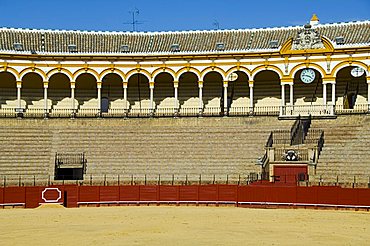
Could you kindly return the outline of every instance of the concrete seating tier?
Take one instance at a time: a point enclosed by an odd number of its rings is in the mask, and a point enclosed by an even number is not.
[[[222,118],[136,119],[51,119],[47,120],[37,119],[1,119],[0,134],[2,154],[0,158],[0,177],[7,176],[14,178],[6,180],[17,184],[19,175],[25,180],[31,176],[36,175],[45,179],[49,176],[53,179],[54,175],[54,156],[56,152],[85,152],[88,161],[85,181],[89,182],[90,175],[96,177],[124,175],[147,175],[148,182],[152,174],[157,179],[159,174],[165,177],[175,175],[189,175],[189,179],[194,176],[194,180],[201,175],[223,177],[229,174],[231,179],[237,179],[240,173],[244,178],[250,173],[260,172],[259,167],[255,165],[257,157],[263,154],[265,141],[271,129],[289,129],[291,121],[279,121],[275,118],[266,117],[254,118]]]

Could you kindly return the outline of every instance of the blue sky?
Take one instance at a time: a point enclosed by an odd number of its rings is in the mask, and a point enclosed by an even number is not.
[[[184,0],[180,1],[152,0],[71,0],[0,0],[0,27],[33,28],[52,29],[85,30],[132,31],[132,25],[124,24],[131,21],[132,17],[129,12],[136,8],[140,11],[136,18],[143,24],[136,26],[139,31],[197,30],[212,29],[216,28],[215,22],[218,22],[221,29],[230,29],[279,26],[302,25],[309,21],[312,13],[316,13],[322,23],[338,22],[360,20],[370,20],[370,0],[297,0],[293,1],[287,0],[242,0],[238,1],[230,0]]]

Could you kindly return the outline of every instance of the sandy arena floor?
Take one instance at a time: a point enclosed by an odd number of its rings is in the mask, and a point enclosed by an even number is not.
[[[370,239],[370,212],[319,210],[289,209],[254,209],[227,207],[162,207],[111,207],[67,209],[63,208],[11,209],[0,209],[0,245],[246,245],[251,243],[257,245],[369,245]]]

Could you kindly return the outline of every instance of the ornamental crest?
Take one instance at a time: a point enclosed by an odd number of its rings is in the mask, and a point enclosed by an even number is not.
[[[325,48],[320,36],[319,33],[311,28],[311,25],[305,25],[303,30],[299,31],[296,38],[293,40],[292,49],[293,50],[297,50],[316,49],[323,49]]]

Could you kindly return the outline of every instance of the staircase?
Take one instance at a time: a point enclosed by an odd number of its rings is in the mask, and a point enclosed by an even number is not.
[[[370,153],[369,149],[370,139],[370,120],[368,116],[359,115],[357,116],[340,116],[335,120],[321,120],[313,121],[312,126],[313,129],[323,129],[325,132],[325,145],[321,154],[319,163],[317,167],[315,179],[326,182],[345,183],[368,183],[370,175]]]

